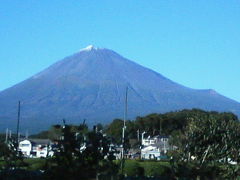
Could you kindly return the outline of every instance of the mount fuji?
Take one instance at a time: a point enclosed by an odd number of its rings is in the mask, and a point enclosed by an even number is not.
[[[240,116],[240,103],[223,96],[211,89],[203,90],[198,90],[186,87],[172,81],[160,74],[133,62],[123,57],[112,50],[101,48],[96,48],[92,46],[88,46],[78,52],[59,61],[48,68],[24,81],[12,87],[0,92],[0,124],[1,130],[8,128],[15,128],[17,116],[17,103],[21,100],[21,117],[20,130],[40,131],[47,128],[53,124],[59,124],[63,118],[70,124],[78,124],[85,119],[88,124],[107,123],[116,118],[123,118],[124,110],[124,103],[126,87],[128,87],[128,118],[132,119],[138,116],[146,115],[150,113],[160,113],[184,109],[198,108],[206,110],[223,111],[232,112]]]

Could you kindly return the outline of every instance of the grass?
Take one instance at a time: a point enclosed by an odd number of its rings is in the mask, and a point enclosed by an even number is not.
[[[128,176],[140,176],[155,177],[168,176],[170,173],[171,175],[171,170],[170,163],[166,161],[161,161],[137,160],[125,160],[124,167],[124,174],[126,174]],[[120,161],[117,161],[117,163],[120,163]]]
[[[28,164],[28,168],[26,169],[31,170],[39,170],[43,169],[44,166],[46,162],[46,159],[40,158],[27,158],[29,159],[24,159],[24,162]]]

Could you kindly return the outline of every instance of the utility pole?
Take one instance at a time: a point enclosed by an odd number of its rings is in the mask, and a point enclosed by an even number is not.
[[[126,87],[125,102],[124,118],[123,124],[122,135],[122,149],[121,156],[122,160],[121,163],[121,169],[123,175],[124,158],[124,154],[125,142],[125,135],[126,123],[128,108],[128,87]]]
[[[9,142],[8,141],[8,135],[9,131],[7,127],[6,132],[5,143]]]
[[[141,144],[143,144],[144,134],[146,134],[145,130],[142,134],[141,139]]]
[[[140,130],[138,128],[137,133],[137,137],[139,143],[140,140]]]
[[[20,117],[21,106],[20,108],[21,104],[21,103],[19,100],[18,105],[18,112],[17,125],[17,148],[16,148],[18,152],[19,138],[19,129]]]
[[[140,157],[142,160],[142,150],[143,144],[144,134],[146,134],[145,130],[143,133],[142,131],[141,138],[141,145],[140,146],[141,150],[140,154],[141,152]]]
[[[162,135],[162,119],[160,119],[160,123],[159,134]]]
[[[28,130],[26,130],[25,134],[25,138],[28,139]]]

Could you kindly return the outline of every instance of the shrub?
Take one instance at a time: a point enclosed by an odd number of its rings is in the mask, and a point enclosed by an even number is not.
[[[171,174],[171,169],[169,167],[159,164],[161,163],[151,162],[147,162],[143,164],[145,172],[145,176],[152,177],[158,177],[171,176],[172,172]]]
[[[137,161],[131,160],[127,161],[125,163],[124,169],[124,173],[125,175],[134,177],[135,176],[143,176],[144,174],[144,168],[140,166],[140,165]]]
[[[28,164],[28,165],[27,169],[30,170],[35,170],[33,171],[38,170],[43,170],[45,165],[46,161],[45,159],[25,159],[24,162]]]

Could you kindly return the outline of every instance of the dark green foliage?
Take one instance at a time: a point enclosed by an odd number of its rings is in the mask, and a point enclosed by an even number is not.
[[[197,109],[190,110],[184,110],[177,112],[173,112],[162,114],[153,114],[143,117],[137,117],[135,121],[129,122],[127,120],[127,130],[128,137],[136,138],[136,131],[140,129],[140,133],[144,131],[149,135],[156,135],[158,134],[170,136],[170,143],[178,148],[168,154],[174,157],[175,163],[172,163],[172,170],[163,170],[168,174],[172,174],[174,171],[176,177],[183,177],[193,179],[198,178],[213,179],[217,177],[219,179],[234,179],[238,177],[240,173],[238,166],[230,165],[228,161],[233,161],[240,163],[239,153],[240,155],[240,124],[237,117],[231,113],[221,113],[213,111],[209,112]],[[106,132],[116,139],[120,140],[123,126],[123,121],[118,119],[113,121],[108,127]],[[145,168],[145,172],[150,175],[157,176],[162,175],[160,167],[151,167]],[[136,163],[133,169],[132,172],[136,170]]]
[[[39,171],[31,171],[23,169],[13,169],[9,170],[4,170],[0,172],[0,179],[3,180],[44,180],[41,172]]]
[[[6,142],[5,141],[5,139],[6,135],[1,133],[0,134],[0,143]]]
[[[22,153],[17,151],[17,148],[18,144],[16,140],[12,138],[11,138],[7,141],[9,142],[2,143],[1,141],[0,146],[0,179],[5,180],[16,180],[31,179],[35,179],[37,180],[39,176],[34,172],[29,172],[31,171],[23,170],[28,168],[28,163],[25,162],[23,158]]]
[[[45,168],[46,163],[46,159],[40,158],[27,158],[29,159],[24,159],[24,161],[27,165],[28,164],[27,170],[33,171],[37,171],[42,170]]]
[[[167,153],[171,158],[171,166],[166,162],[136,161],[125,160],[123,174],[137,178],[149,176],[174,179],[174,178],[197,179],[237,179],[240,175],[240,170],[239,165],[233,165],[229,164],[229,160],[240,163],[240,124],[237,117],[231,113],[208,112],[196,109],[162,114],[153,114],[143,117],[139,117],[134,121],[126,121],[126,131],[125,148],[130,149],[129,143],[130,141],[133,147],[138,148],[137,131],[146,131],[148,135],[169,135],[171,144],[177,146],[176,150]],[[45,138],[49,138],[58,142],[55,151],[55,156],[44,161],[38,161],[34,162],[26,161],[22,161],[21,156],[17,156],[14,143],[8,148],[4,143],[0,143],[0,155],[1,159],[0,166],[3,169],[18,168],[27,169],[33,171],[41,169],[45,169],[44,179],[71,179],[69,180],[94,178],[98,175],[105,179],[112,177],[117,178],[117,175],[120,171],[119,164],[114,162],[114,154],[115,150],[110,149],[111,142],[115,142],[120,145],[122,141],[121,136],[122,136],[123,120],[117,118],[105,128],[100,123],[90,131],[85,123],[78,126],[68,125],[55,125],[48,131],[43,132],[33,137]],[[108,136],[104,136],[101,132],[106,132]]]
[[[126,161],[125,163],[124,170],[125,171],[123,171],[125,175],[134,177],[135,176],[143,176],[144,174],[144,170],[137,161]]]
[[[113,174],[117,172],[117,166],[113,163],[114,157],[113,155],[114,151],[110,149],[110,142],[107,137],[103,136],[103,134],[99,132],[95,131],[86,131],[86,125],[81,125],[77,128],[78,132],[77,133],[72,130],[71,126],[66,125],[60,128],[62,132],[62,139],[58,141],[58,144],[55,153],[54,157],[47,161],[46,172],[46,179],[70,179],[68,180],[82,179],[95,178],[98,173]]]
[[[239,124],[236,120],[222,119],[218,119],[211,115],[201,119],[191,119],[187,128],[185,135],[186,145],[184,149],[185,153],[189,153],[186,158],[189,161],[192,156],[202,164],[205,162],[218,162],[221,160],[225,161],[229,158],[235,161],[239,161],[238,155],[240,151],[238,148],[240,145],[240,128]]]
[[[236,170],[238,166],[237,165],[233,166],[229,163],[232,161],[239,163],[240,159],[239,155],[240,153],[240,124],[237,120],[236,116],[230,113],[221,113],[213,112],[209,113],[203,112],[199,112],[196,116],[188,118],[188,124],[185,129],[184,133],[178,137],[178,141],[182,144],[178,147],[179,149],[175,153],[174,158],[172,161],[172,166],[177,176],[196,178],[215,179],[224,179],[228,176],[232,179],[236,179],[239,175],[240,171]],[[231,167],[235,167],[235,170],[231,171]]]
[[[106,130],[106,132],[109,136],[113,138],[113,141],[119,144],[121,144],[122,140],[121,141],[122,137],[122,132],[123,124],[123,120],[119,119],[116,119],[112,121],[113,122],[109,124]]]
[[[100,131],[104,130],[104,126],[100,123],[99,122],[96,126],[97,130]]]
[[[9,148],[6,143],[2,143],[1,141],[0,146],[0,157],[3,158],[9,153]]]
[[[138,117],[133,121],[126,121],[126,136],[129,139],[133,138],[137,140],[137,130],[141,133],[145,131],[149,136],[158,135],[158,134],[171,136],[171,143],[177,146],[181,146],[183,143],[179,140],[179,136],[183,136],[186,128],[189,123],[191,119],[199,119],[201,122],[201,119],[205,119],[210,116],[214,119],[227,121],[230,120],[238,121],[237,117],[231,113],[227,113],[209,112],[197,109],[193,109],[191,110],[184,110],[175,112],[171,112],[163,114],[151,114],[144,117]],[[106,133],[113,138],[116,143],[121,144],[121,140],[123,124],[123,120],[119,119],[115,119],[113,122],[108,125],[106,129]]]
[[[173,174],[170,167],[168,162],[150,161],[143,161],[131,160],[127,160],[125,161],[124,174],[130,177],[137,177],[142,179],[146,179],[146,177],[153,177],[157,178],[157,177],[165,179],[172,179],[173,175]]]
[[[145,162],[144,164],[145,176],[152,177],[171,177],[172,175],[172,173],[170,167],[156,162]]]
[[[18,145],[15,139],[11,139],[6,143],[0,143],[0,160],[2,161],[0,165],[0,169],[5,169],[3,170],[11,169],[15,168],[13,169],[25,167],[28,165],[23,161],[23,157],[22,153],[17,151],[17,147]]]
[[[42,139],[59,140],[62,135],[61,126],[62,125],[53,125],[49,130],[40,132],[40,133],[29,136],[31,138]],[[77,133],[81,132],[80,131],[85,133],[88,132],[88,128],[86,124],[80,124],[79,126],[75,125],[68,125],[68,128],[69,126],[71,132]],[[101,124],[99,124],[98,125],[101,129]]]
[[[49,130],[40,132],[40,133],[29,136],[31,138],[41,139],[45,139],[58,140],[60,138],[61,134],[60,125],[53,125]]]

